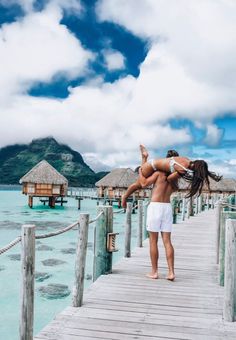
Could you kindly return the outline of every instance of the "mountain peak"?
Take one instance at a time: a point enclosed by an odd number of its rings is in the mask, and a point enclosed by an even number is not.
[[[47,161],[58,171],[68,179],[69,185],[76,186],[91,186],[99,179],[94,172],[84,161],[80,153],[63,144],[58,143],[56,139],[50,136],[49,137],[34,139],[29,145],[13,145],[0,149],[0,183],[5,184],[14,184],[18,183],[20,178],[26,174],[30,170],[39,162],[43,160]]]

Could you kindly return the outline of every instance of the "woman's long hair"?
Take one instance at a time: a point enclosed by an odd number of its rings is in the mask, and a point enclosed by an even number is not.
[[[215,174],[215,173],[208,170],[208,164],[203,160],[196,160],[191,162],[193,165],[192,169],[193,171],[193,175],[191,176],[187,173],[185,173],[182,177],[188,181],[190,182],[189,192],[186,196],[188,199],[196,194],[200,195],[202,191],[204,184],[206,185],[209,191],[210,191],[210,184],[209,177],[211,177],[214,181],[219,182],[222,178],[223,177]]]

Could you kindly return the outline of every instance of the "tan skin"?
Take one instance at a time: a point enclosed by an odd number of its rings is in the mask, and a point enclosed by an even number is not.
[[[147,151],[143,145],[140,145],[140,149],[142,157],[142,163],[141,167],[143,176],[147,178],[151,176],[155,173],[151,164],[147,162],[148,155]],[[157,170],[168,174],[170,171],[170,158],[165,158],[161,159],[155,159],[154,161],[154,165]],[[126,209],[126,201],[129,196],[134,192],[137,190],[142,188],[139,177],[138,179],[135,183],[131,184],[124,195],[123,194],[122,201],[122,207]],[[187,168],[191,169],[192,165],[190,160],[188,158],[184,157],[174,157],[175,160],[180,164],[186,168]],[[177,173],[181,174],[185,172],[181,167],[175,164],[174,167]],[[173,178],[175,179],[176,177],[175,173],[173,173],[168,176],[169,181]]]
[[[139,181],[142,188],[144,188],[154,184],[152,192],[151,201],[152,202],[170,203],[170,197],[172,193],[178,189],[177,181],[180,176],[175,172],[171,178],[165,173],[158,171],[153,174],[147,178],[144,177],[140,168],[139,175]],[[158,232],[149,232],[150,254],[152,269],[151,273],[147,274],[148,277],[154,279],[158,279],[158,259],[159,255],[158,248]],[[167,279],[173,282],[175,278],[174,265],[174,250],[173,246],[171,242],[171,232],[161,232],[162,239],[164,244],[169,272],[168,273]]]

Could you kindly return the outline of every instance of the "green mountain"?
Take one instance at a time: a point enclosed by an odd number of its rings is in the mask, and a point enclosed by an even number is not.
[[[80,153],[73,150],[68,146],[63,144],[59,144],[54,138],[49,137],[47,138],[33,140],[29,145],[17,145],[19,144],[3,147],[5,148],[0,149],[0,184],[18,184],[20,178],[39,162],[44,159],[46,160],[62,174],[68,179],[70,186],[92,186],[102,177],[107,173],[103,172],[96,174],[84,161]]]

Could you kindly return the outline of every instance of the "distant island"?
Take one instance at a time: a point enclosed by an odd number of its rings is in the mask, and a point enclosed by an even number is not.
[[[51,137],[36,139],[29,144],[17,144],[4,147],[0,149],[0,184],[19,184],[19,179],[40,161],[45,159],[63,175],[69,180],[69,186],[73,186],[77,187],[81,186],[86,187],[93,187],[97,181],[107,174],[107,172],[103,172],[95,173],[84,161],[80,153],[63,144],[58,143],[55,139]]]

